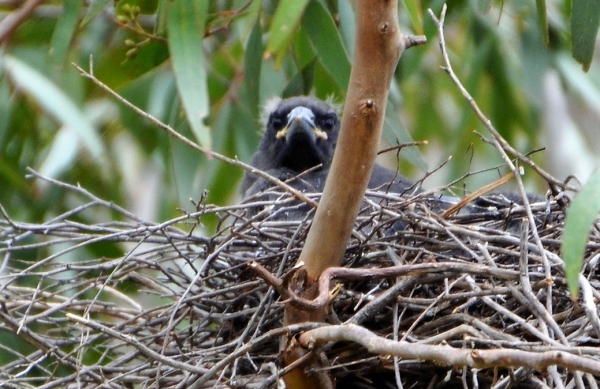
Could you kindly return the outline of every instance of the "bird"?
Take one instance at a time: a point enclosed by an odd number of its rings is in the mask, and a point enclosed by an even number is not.
[[[264,106],[263,117],[264,133],[256,153],[252,156],[250,165],[255,168],[286,182],[295,189],[305,193],[322,193],[331,166],[341,125],[337,107],[333,103],[308,96],[296,96],[284,99],[277,98],[270,101]],[[375,163],[368,184],[368,189],[397,194],[402,196],[422,194],[424,189],[396,171],[387,168]],[[491,193],[476,199],[461,211],[463,216],[475,214],[486,216],[492,212],[510,208],[514,205],[522,205],[520,194],[514,192]],[[274,187],[273,183],[247,170],[243,178],[241,186],[242,197],[246,200],[261,200],[267,203],[277,199],[282,195],[268,190]],[[309,214],[312,207],[300,201],[296,201],[291,205],[272,207],[271,220],[302,220]],[[435,213],[441,214],[462,200],[458,197],[443,195],[431,195],[420,199]],[[395,222],[391,229],[395,231],[403,230],[407,224],[403,222]],[[539,196],[528,193],[529,202],[536,202],[544,200]],[[254,207],[249,209],[249,217],[257,214],[262,209]]]
[[[264,112],[264,133],[256,153],[252,156],[250,165],[283,181],[292,180],[288,183],[296,189],[308,193],[318,193],[323,191],[326,179],[330,169],[337,142],[341,123],[337,107],[330,102],[307,96],[297,96],[289,98],[273,100],[266,104]],[[402,193],[414,189],[417,193],[419,189],[407,178],[378,164],[375,164],[368,185],[369,189],[384,189],[389,192]],[[247,199],[274,187],[272,183],[250,172],[246,172],[242,181],[241,190],[243,198]],[[304,214],[309,208],[303,206],[301,211],[287,216],[293,219]]]

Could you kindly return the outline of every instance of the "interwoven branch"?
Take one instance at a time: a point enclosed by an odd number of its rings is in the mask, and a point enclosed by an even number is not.
[[[274,211],[261,220],[247,219],[244,211],[265,205],[257,203],[225,207],[207,206],[198,211],[159,224],[137,219],[123,209],[76,186],[48,180],[75,193],[84,205],[40,225],[22,223],[5,215],[0,224],[0,255],[2,259],[0,330],[14,335],[22,347],[0,346],[13,358],[2,366],[1,382],[12,386],[41,381],[54,388],[76,378],[82,387],[137,385],[207,387],[243,382],[253,388],[267,382],[274,385],[282,372],[276,365],[281,340],[305,330],[329,325],[312,323],[282,328],[283,304],[277,292],[247,268],[256,262],[277,280],[285,280],[298,257],[307,231],[303,221],[280,221]],[[563,277],[563,269],[558,256],[564,217],[562,208],[550,201],[531,205],[534,216],[545,215],[546,221],[539,229],[546,255],[551,259],[551,278],[546,276],[538,246],[516,232],[525,213],[521,208],[481,215],[454,215],[445,221],[429,211],[425,203],[381,193],[382,202],[366,201],[360,214],[342,268],[331,269],[323,279],[320,299],[326,303],[330,323],[352,323],[382,339],[391,339],[395,331],[404,338],[401,349],[417,344],[430,345],[437,358],[404,359],[397,367],[405,384],[427,372],[454,371],[437,362],[449,347],[469,360],[480,381],[492,380],[495,365],[501,380],[541,380],[544,375],[531,375],[531,371],[550,364],[563,383],[584,378],[577,371],[596,374],[592,367],[600,361],[597,307],[590,309],[589,299],[600,296],[600,275],[588,262],[600,253],[600,235],[595,231],[588,244],[583,278],[588,282],[580,300],[585,310],[571,302]],[[322,366],[342,383],[345,377],[368,374],[392,362],[377,355],[390,350],[366,347],[360,343],[330,343],[317,349],[331,362]],[[194,232],[200,216],[214,213],[222,219],[220,232],[205,237]],[[72,221],[88,211],[113,214],[113,221],[86,225]],[[117,257],[93,256],[97,246],[119,247],[123,254]],[[408,226],[404,231],[390,233],[390,228],[399,222]],[[515,376],[504,370],[512,366],[526,369]],[[391,325],[396,310],[399,314],[395,329]],[[328,293],[334,282],[337,286],[333,294]]]

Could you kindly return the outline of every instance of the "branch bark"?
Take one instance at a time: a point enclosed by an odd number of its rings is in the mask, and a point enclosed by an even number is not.
[[[404,36],[400,31],[398,20],[398,7],[397,0],[362,0],[357,2],[357,10],[356,51],[348,89],[337,147],[325,187],[303,250],[299,260],[305,264],[308,278],[314,280],[328,267],[339,265],[343,256],[375,162],[382,129],[385,110],[391,79],[399,59],[404,49],[417,43],[416,39]]]
[[[373,280],[403,276],[423,274],[445,274],[450,277],[457,274],[468,274],[491,277],[507,280],[516,280],[519,276],[517,271],[486,266],[478,264],[441,262],[437,263],[426,263],[392,266],[380,268],[358,268],[330,267],[323,272],[317,281],[317,293],[313,301],[298,296],[285,282],[272,274],[257,262],[252,262],[249,267],[268,284],[274,287],[283,298],[287,299],[285,302],[310,312],[325,308],[330,299],[330,284],[334,279],[347,280]]]
[[[404,36],[400,31],[398,20],[398,0],[361,0],[356,3],[357,28],[356,33],[356,50],[347,93],[339,138],[327,181],[303,250],[298,261],[298,265],[305,265],[290,282],[292,292],[303,298],[311,300],[318,295],[317,279],[325,269],[340,265],[374,165],[380,140],[389,88],[398,61],[405,48],[426,42],[424,37]],[[319,373],[308,377],[301,368],[284,377],[287,388],[321,388],[329,386]],[[285,325],[310,321],[323,321],[326,315],[324,307],[314,310],[307,310],[287,304],[285,312]],[[289,344],[284,355],[286,366],[301,357],[295,352],[289,352]]]
[[[459,349],[444,345],[435,345],[392,340],[380,337],[363,327],[352,324],[347,324],[336,326],[327,326],[308,331],[300,335],[299,343],[311,350],[315,345],[327,342],[350,341],[363,345],[370,352],[375,354],[396,356],[405,359],[415,359],[432,361],[436,363],[455,367],[468,366],[479,369],[498,367],[524,367],[544,372],[548,367],[556,365],[600,376],[600,362],[594,359],[558,350],[542,352],[533,352],[509,349],[480,350],[476,349]]]

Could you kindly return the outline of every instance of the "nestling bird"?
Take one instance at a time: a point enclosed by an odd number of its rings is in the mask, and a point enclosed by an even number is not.
[[[336,107],[332,104],[312,97],[301,96],[275,100],[265,106],[265,131],[257,152],[252,156],[251,165],[283,181],[287,181],[294,188],[306,193],[318,193],[323,191],[326,179],[330,169],[340,129],[340,121]],[[406,178],[394,171],[375,164],[368,185],[368,189],[377,189],[398,194],[417,194],[422,190]],[[513,204],[521,204],[520,194],[508,192],[503,194],[494,194],[476,199],[462,210],[463,214],[476,214],[487,215],[490,211],[511,208]],[[271,193],[260,194],[273,187],[273,183],[246,171],[241,187],[243,198],[249,198],[258,195],[260,200],[274,200],[279,196]],[[441,195],[427,197],[423,199],[434,212],[441,213],[460,201],[459,198]],[[295,209],[287,209],[275,219],[302,220],[311,209],[308,205],[295,202]],[[397,221],[392,229],[396,231],[404,229],[407,224]],[[529,202],[540,201],[540,196],[529,195]]]
[[[305,192],[322,192],[332,161],[340,128],[340,120],[334,105],[312,97],[300,96],[272,102],[266,106],[266,128],[258,150],[252,157],[251,165],[282,180],[298,177],[289,184],[295,188]],[[401,193],[413,187],[412,183],[404,177],[379,165],[375,164],[368,187],[373,190],[385,184],[388,191]],[[242,185],[242,194],[246,198],[263,191],[272,186],[270,182],[246,172]]]

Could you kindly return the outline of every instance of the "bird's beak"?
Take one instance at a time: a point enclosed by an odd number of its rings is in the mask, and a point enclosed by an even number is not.
[[[306,134],[314,140],[318,139],[327,140],[327,133],[323,131],[315,125],[313,112],[310,109],[300,106],[293,109],[288,115],[288,121],[285,127],[276,133],[276,139],[282,139],[284,138],[289,139],[296,134]]]

